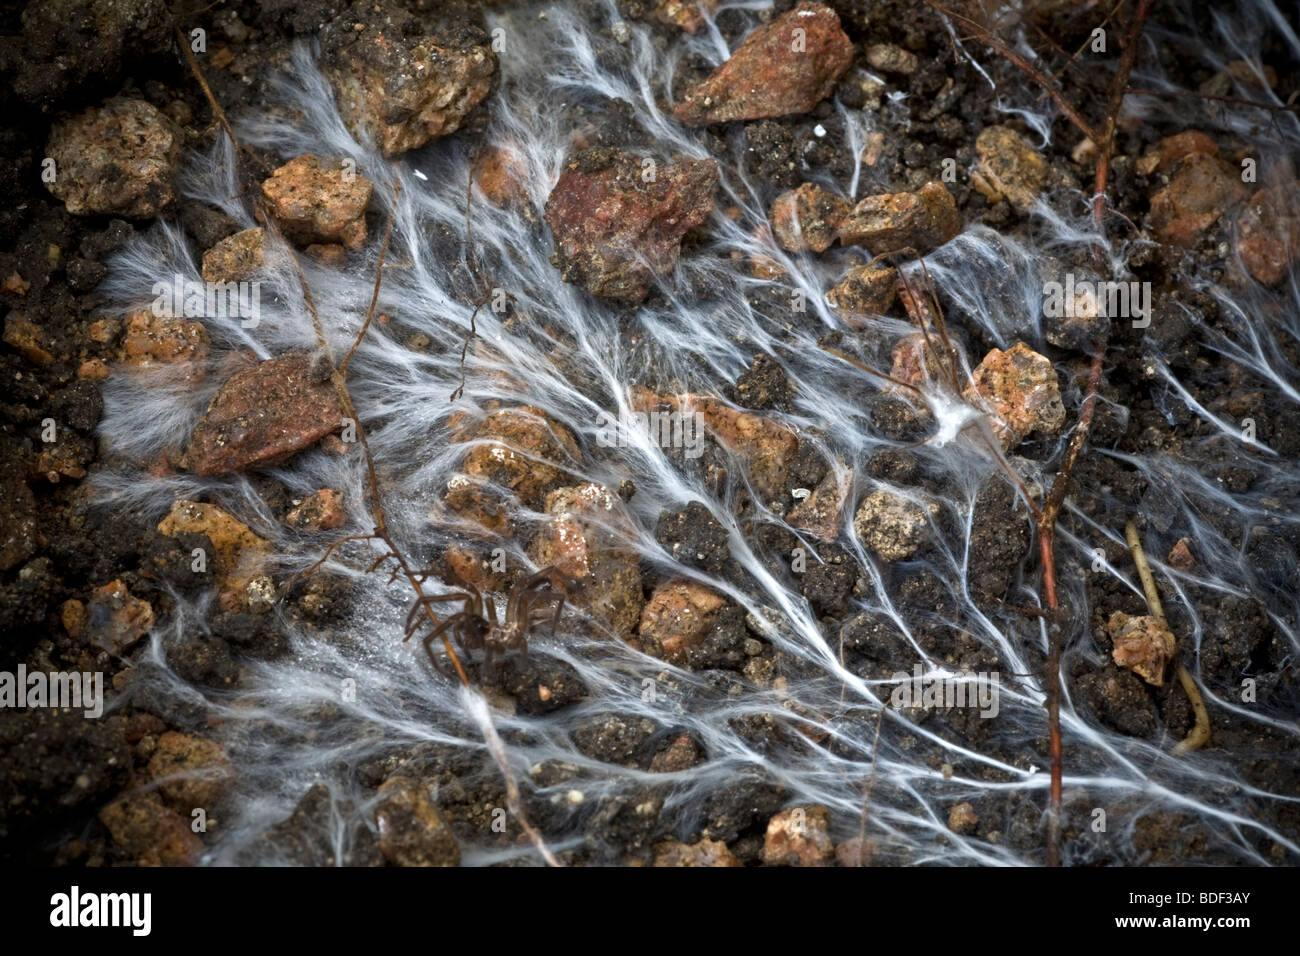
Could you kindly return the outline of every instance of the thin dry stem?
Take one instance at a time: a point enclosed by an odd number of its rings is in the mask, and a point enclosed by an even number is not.
[[[1185,739],[1175,747],[1174,754],[1180,754],[1196,750],[1208,743],[1210,739],[1210,725],[1207,707],[1193,677],[1179,660],[1176,664],[1176,671],[1180,684],[1189,698],[1195,717],[1195,724]],[[1147,559],[1134,521],[1130,520],[1126,525],[1126,538],[1142,584],[1149,610],[1160,626],[1171,634],[1151,568]]]
[[[926,4],[944,16],[960,23],[972,32],[974,36],[1019,68],[1046,92],[1068,120],[1072,123],[1088,138],[1097,141],[1097,136],[1092,127],[1065,97],[1052,78],[1039,69],[977,22],[934,0],[925,0]]]

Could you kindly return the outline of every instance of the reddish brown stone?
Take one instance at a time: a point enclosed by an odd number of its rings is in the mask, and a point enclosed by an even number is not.
[[[95,458],[96,448],[92,442],[70,430],[64,430],[59,436],[58,441],[53,443],[43,443],[38,450],[34,466],[31,471],[31,479],[42,478],[52,483],[57,483],[63,478],[79,480],[87,475],[86,466]]]
[[[237,282],[250,279],[261,267],[264,261],[265,232],[260,226],[240,231],[222,240],[205,252],[202,262],[201,274],[205,282]]]
[[[93,590],[89,602],[67,601],[62,610],[62,620],[66,630],[75,639],[84,640],[117,654],[122,654],[149,632],[155,621],[153,610],[149,603],[133,596],[121,580],[116,580]]]
[[[195,809],[200,808],[209,814],[221,804],[228,791],[234,775],[234,769],[221,746],[215,742],[198,736],[169,731],[158,736],[156,748],[147,765],[149,776],[169,805],[186,817]]]
[[[988,353],[972,374],[973,385],[967,387],[965,398],[985,408],[992,417],[991,423],[1005,450],[1009,450],[1034,431],[1045,436],[1057,435],[1065,422],[1065,410],[1061,400],[1058,377],[1050,360],[1032,350],[1023,343],[1018,343],[1011,349],[1004,351],[995,348]]]
[[[44,154],[55,160],[55,179],[46,186],[75,215],[107,214],[139,219],[152,218],[175,201],[174,178],[183,150],[183,134],[180,128],[146,101],[118,97],[54,125]]]
[[[94,342],[101,344],[108,344],[112,342],[118,333],[120,325],[116,320],[106,319],[98,319],[91,323],[87,330],[88,337]]]
[[[192,866],[198,863],[204,849],[203,844],[190,828],[189,822],[165,806],[156,792],[130,793],[105,806],[98,815],[119,849],[141,866]]]
[[[462,542],[447,545],[444,557],[445,569],[454,579],[472,584],[483,592],[502,591],[507,589],[510,578],[503,565],[495,562],[489,544],[477,542]]]
[[[911,249],[924,254],[954,238],[961,230],[961,218],[952,195],[942,183],[929,182],[913,193],[884,194],[865,198],[855,207],[839,228],[839,239],[843,245],[864,245],[874,256]]]
[[[37,365],[48,365],[54,361],[54,355],[47,349],[48,343],[43,331],[19,312],[11,312],[4,321],[3,342],[17,351],[28,361]]]
[[[540,566],[553,566],[577,581],[578,587],[573,599],[626,640],[633,635],[640,619],[643,602],[639,554],[634,543],[637,536],[634,522],[617,495],[596,483],[556,489],[546,496],[546,519],[530,551],[533,561]]]
[[[461,473],[449,480],[445,503],[450,510],[494,532],[507,534],[512,526],[511,513],[521,505],[536,511],[543,508],[547,493],[572,479],[568,469],[582,462],[581,452],[571,432],[540,409],[529,405],[496,410],[459,436],[461,440],[473,442],[461,465]]]
[[[26,281],[19,272],[13,271],[0,282],[0,290],[9,295],[14,295],[20,297],[24,297],[30,286],[30,282]]]
[[[284,521],[288,526],[299,530],[312,531],[332,530],[341,526],[345,522],[347,515],[342,492],[326,488],[311,493],[289,512]]]
[[[262,362],[234,374],[219,390],[195,430],[183,457],[183,466],[200,475],[211,476],[229,474],[246,469],[279,464],[341,427],[344,415],[332,380],[314,373],[311,354],[293,353]]]
[[[380,6],[359,31],[351,14],[330,23],[323,35],[325,72],[334,89],[339,111],[348,129],[360,140],[373,142],[387,158],[414,149],[457,130],[470,111],[489,94],[497,64],[495,54],[470,31],[432,35],[408,31],[395,21],[401,11]]]
[[[693,738],[688,734],[683,733],[678,736],[667,749],[655,755],[650,764],[650,771],[654,773],[672,773],[685,771],[701,762],[700,750]]]
[[[709,631],[718,613],[725,605],[725,598],[695,581],[680,579],[667,582],[657,587],[642,611],[638,633],[641,649],[646,653],[680,666],[685,663],[688,650],[702,641]]]
[[[827,301],[851,328],[864,328],[872,317],[886,314],[897,298],[898,278],[897,271],[892,267],[880,264],[866,264],[852,268],[826,295]]]
[[[77,375],[79,379],[97,382],[102,381],[109,377],[110,371],[109,367],[102,359],[92,358],[81,363],[78,368]]]
[[[694,844],[686,844],[676,841],[666,841],[653,846],[653,867],[724,867],[728,868],[741,867],[740,863],[723,842],[705,838]]]
[[[807,183],[778,196],[771,207],[770,216],[774,235],[783,249],[795,253],[807,251],[822,253],[834,243],[839,226],[851,209],[851,203],[816,184]]]
[[[1258,190],[1245,206],[1237,222],[1237,250],[1247,271],[1258,281],[1266,285],[1273,285],[1281,281],[1300,257],[1300,182]]]
[[[339,243],[351,250],[361,249],[366,237],[365,211],[372,194],[373,184],[354,170],[348,171],[340,160],[322,160],[311,154],[304,154],[279,167],[261,186],[268,212],[277,222],[287,238],[296,244]]]
[[[766,831],[763,850],[763,862],[769,866],[827,866],[834,855],[834,846],[828,834],[829,814],[825,806],[792,807],[772,817]]]
[[[798,438],[791,429],[762,415],[738,409],[712,397],[700,395],[658,396],[641,387],[632,391],[632,405],[639,410],[648,412],[665,408],[685,414],[698,411],[702,416],[705,426],[721,444],[742,462],[751,481],[767,499],[783,499],[787,493],[786,483],[790,463],[798,449]]]
[[[651,15],[659,22],[669,26],[675,26],[690,34],[696,33],[706,22],[706,13],[711,14],[722,0],[661,0]]]
[[[933,346],[934,342],[933,336],[928,339],[925,333],[917,332],[902,337],[895,345],[891,353],[892,363],[890,375],[896,381],[911,385],[919,385],[939,375],[941,371],[940,359]]]
[[[473,178],[486,199],[498,207],[526,204],[528,196],[525,182],[528,172],[527,164],[517,145],[512,142],[502,145],[488,147],[475,159],[473,170]]]
[[[155,715],[140,711],[136,711],[127,716],[127,725],[124,736],[128,743],[134,744],[148,736],[156,737],[164,732],[167,728],[166,723],[160,718]]]
[[[805,530],[824,542],[830,543],[838,539],[842,528],[848,493],[852,483],[852,472],[838,473],[833,467],[818,486],[786,515],[787,522],[793,527]]]
[[[1152,228],[1162,241],[1177,245],[1188,245],[1216,222],[1225,211],[1246,198],[1247,188],[1241,181],[1240,172],[1213,156],[1196,151],[1179,162],[1170,184],[1152,196],[1150,207]]]
[[[609,150],[589,150],[578,154],[567,166],[546,203],[545,218],[555,238],[555,261],[565,281],[577,283],[596,295],[626,302],[638,302],[647,295],[652,279],[670,274],[679,257],[681,240],[688,231],[704,222],[713,209],[713,191],[718,178],[717,163],[711,160],[684,160],[648,166],[632,155]]]
[[[950,810],[948,818],[948,826],[953,832],[963,835],[969,835],[974,833],[978,827],[979,818],[972,804],[968,802],[961,802],[953,806]]]
[[[171,537],[184,533],[207,535],[216,554],[206,556],[212,564],[207,571],[214,572],[224,607],[244,609],[264,609],[273,594],[273,586],[264,571],[271,552],[270,545],[240,521],[215,505],[178,499],[156,529],[162,534]]]
[[[1195,570],[1196,562],[1190,549],[1190,539],[1185,537],[1178,540],[1167,557],[1167,563],[1174,569],[1184,573],[1189,573]]]
[[[1219,151],[1217,144],[1205,133],[1195,130],[1189,130],[1162,139],[1152,151],[1138,159],[1136,167],[1139,174],[1144,175],[1167,171],[1183,159],[1195,153],[1217,156]]]
[[[162,366],[188,366],[183,373],[192,381],[197,381],[205,375],[205,362],[209,354],[211,339],[201,323],[167,315],[160,315],[149,309],[141,309],[126,315],[124,331],[118,352],[118,361],[124,365],[139,368],[152,368]]]
[[[673,112],[679,121],[691,125],[766,118],[805,113],[830,94],[839,78],[852,63],[853,48],[835,12],[823,4],[803,2],[787,13],[752,32],[733,53],[731,57],[702,82],[691,88]]]
[[[1131,616],[1116,610],[1107,622],[1107,628],[1112,640],[1112,656],[1116,664],[1133,671],[1153,686],[1163,686],[1165,669],[1175,653],[1175,640],[1168,628],[1151,615]]]

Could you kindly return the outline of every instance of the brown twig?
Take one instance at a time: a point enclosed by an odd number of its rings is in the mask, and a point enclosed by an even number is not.
[[[363,325],[338,370],[341,375],[345,376],[351,359],[359,347],[371,325],[377,305],[382,280],[384,265],[390,242],[394,216],[389,216],[381,244],[372,296]],[[392,184],[394,192],[394,205],[400,197],[400,182],[396,181]]]
[[[1063,637],[1057,588],[1054,548],[1055,525],[1066,496],[1073,468],[1086,442],[1098,397],[1105,346],[1096,349],[1093,355],[1086,394],[1079,418],[1037,524],[1037,535],[1043,570],[1044,601],[1047,608],[1048,656],[1046,678],[1051,772],[1048,826],[1047,858],[1049,867],[1059,865],[1059,828],[1062,799],[1063,753],[1060,723],[1061,678],[1060,671]]]
[[[1210,725],[1208,712],[1201,694],[1191,674],[1181,662],[1176,660],[1176,672],[1181,686],[1188,697],[1195,717],[1194,727],[1174,749],[1176,755],[1199,749],[1210,741]],[[1151,613],[1161,628],[1173,636],[1164,613],[1162,603],[1134,521],[1130,519],[1125,526],[1126,537]]]
[[[1066,64],[1058,71],[1053,74],[1054,78],[1059,79],[1063,76],[1065,70],[1076,63],[1078,57],[1092,42],[1091,37],[1082,42],[1072,55],[1070,54]],[[1098,26],[1104,30],[1123,6],[1126,0],[1119,0]]]
[[[204,76],[196,58],[178,25],[174,29],[179,47],[208,102],[215,116],[230,140],[237,153],[242,149],[236,137],[223,109],[221,108]]]
[[[863,803],[860,814],[860,821],[856,859],[852,862],[857,866],[862,866],[865,858],[868,863],[872,854],[867,850],[866,837],[865,838],[869,806],[875,783],[880,734],[885,708],[882,700],[875,727],[872,749],[872,758],[869,776],[864,791]]]
[[[1060,664],[1064,637],[1057,592],[1054,547],[1055,525],[1068,490],[1071,473],[1086,441],[1099,392],[1105,349],[1104,343],[1094,350],[1084,402],[1076,428],[1054,481],[1038,529],[1039,548],[1043,565],[1044,597],[1049,614],[1047,696],[1051,769],[1047,856],[1048,866],[1060,865],[1060,828],[1063,782],[1063,749],[1060,726],[1061,677]],[[1127,29],[1127,38],[1114,79],[1101,140],[1093,139],[1098,147],[1093,208],[1094,227],[1105,237],[1106,192],[1110,157],[1129,76],[1136,60],[1142,33],[1151,10],[1152,0],[1140,0]],[[1094,259],[1100,264],[1104,254],[1100,245],[1093,245]]]
[[[933,0],[925,0],[926,4],[937,12],[964,25],[982,42],[1004,57],[1024,72],[1048,94],[1066,118],[1086,136],[1096,142],[1098,138],[1092,127],[1066,98],[1052,79],[976,21]]]
[[[1093,205],[1093,217],[1095,229],[1102,233],[1106,208],[1106,193],[1110,158],[1113,151],[1115,134],[1130,75],[1135,62],[1143,30],[1154,0],[1140,0],[1127,31],[1128,41],[1121,54],[1112,88],[1101,139],[1092,139],[1098,148]],[[1094,258],[1100,263],[1102,252],[1099,246],[1094,246]]]
[[[1048,866],[1060,865],[1060,824],[1062,799],[1063,753],[1060,726],[1060,665],[1063,639],[1054,553],[1055,526],[1068,491],[1070,476],[1085,444],[1098,397],[1105,352],[1104,343],[1093,352],[1087,388],[1079,419],[1041,513],[1037,517],[1037,536],[1043,571],[1043,592],[1048,624],[1047,701],[1051,766],[1047,848]],[[1106,112],[1100,132],[1069,102],[1053,80],[977,22],[932,0],[925,0],[930,7],[970,29],[982,42],[1009,60],[1049,94],[1064,116],[1097,146],[1092,213],[1095,228],[1105,239],[1106,191],[1118,120],[1145,26],[1155,0],[1140,0],[1122,35],[1122,50],[1110,91]],[[1105,253],[1099,243],[1093,245],[1093,257],[1100,268]]]

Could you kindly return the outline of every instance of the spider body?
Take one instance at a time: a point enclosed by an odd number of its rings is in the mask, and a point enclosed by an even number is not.
[[[434,645],[447,633],[467,657],[481,652],[485,673],[492,673],[497,658],[517,649],[526,660],[528,637],[537,624],[549,617],[553,634],[567,597],[578,584],[553,566],[549,566],[516,581],[509,593],[503,620],[499,620],[495,603],[471,583],[460,580],[461,589],[444,594],[422,596],[414,602],[407,619],[407,639],[418,631],[430,604],[461,601],[462,609],[428,630],[422,639],[423,646],[435,668],[443,674],[450,673],[446,663],[435,650]]]

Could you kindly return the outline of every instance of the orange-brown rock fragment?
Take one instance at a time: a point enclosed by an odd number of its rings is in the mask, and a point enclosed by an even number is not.
[[[688,650],[704,639],[718,613],[725,605],[725,598],[695,581],[680,579],[663,583],[656,588],[642,611],[638,633],[641,649],[646,653],[680,666],[685,663]]]
[[[290,241],[303,246],[318,243],[338,243],[351,250],[361,249],[366,237],[365,210],[369,203],[373,188],[372,183],[339,160],[323,160],[311,154],[304,154],[277,168],[261,187],[267,210]]]
[[[195,429],[183,457],[183,466],[200,475],[214,476],[281,463],[342,427],[344,416],[337,391],[328,376],[322,376],[309,353],[290,353],[236,372],[222,385]]]
[[[922,255],[954,238],[961,230],[961,218],[952,195],[941,182],[929,182],[915,192],[876,195],[862,199],[839,226],[839,240],[844,245],[863,245],[875,256],[911,249]]]
[[[783,249],[795,253],[807,251],[822,253],[834,243],[839,227],[851,209],[849,201],[815,184],[805,183],[795,189],[781,194],[773,203],[770,213],[773,234]]]
[[[632,637],[640,620],[643,603],[639,553],[635,545],[636,530],[634,522],[617,495],[597,484],[588,483],[554,490],[547,495],[545,511],[548,516],[530,550],[530,556],[539,567],[552,566],[578,582],[574,601],[625,639]]]
[[[792,807],[771,818],[766,831],[763,850],[763,862],[769,866],[827,866],[834,855],[834,846],[828,834],[829,814],[825,806]]]
[[[787,13],[753,31],[721,66],[702,82],[691,88],[673,111],[678,121],[696,126],[712,123],[776,117],[807,112],[833,91],[836,82],[853,61],[853,45],[841,28],[838,15],[824,4],[803,2]]]
[[[1057,374],[1050,360],[1032,350],[1023,343],[1018,343],[1007,351],[996,349],[990,351],[972,374],[972,383],[964,393],[967,399],[980,405],[990,413],[994,432],[1002,443],[1004,450],[1009,450],[1033,432],[1046,436],[1056,435],[1064,425],[1065,411],[1061,398]]]

